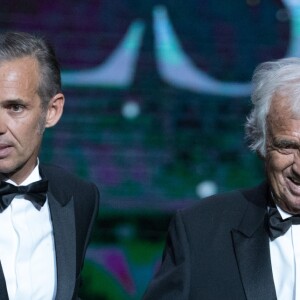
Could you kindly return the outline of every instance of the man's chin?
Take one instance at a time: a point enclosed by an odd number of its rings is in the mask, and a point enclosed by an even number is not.
[[[18,168],[16,166],[8,165],[1,165],[0,163],[0,178],[9,178],[14,174],[18,172]]]
[[[300,214],[300,197],[291,196],[290,194],[290,197],[283,200],[281,200],[277,203],[280,208],[286,212],[292,214]]]

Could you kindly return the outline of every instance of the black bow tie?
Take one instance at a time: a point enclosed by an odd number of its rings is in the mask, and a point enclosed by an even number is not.
[[[44,179],[39,181],[34,182],[26,186],[16,186],[11,184],[4,181],[0,181],[0,213],[4,210],[9,206],[13,199],[17,195],[24,195],[24,199],[31,201],[34,206],[36,207],[39,211],[44,204],[46,200],[46,195],[48,187],[48,181]]]
[[[300,215],[294,215],[288,218],[283,220],[279,212],[276,207],[270,207],[268,212],[268,216],[269,234],[272,241],[278,237],[284,235],[288,230],[290,228],[292,224],[297,225],[295,224],[300,224]]]

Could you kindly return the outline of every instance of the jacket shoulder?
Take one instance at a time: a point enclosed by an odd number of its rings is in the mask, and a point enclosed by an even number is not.
[[[88,193],[97,194],[98,190],[95,184],[72,173],[59,166],[47,164],[41,164],[40,167],[41,172],[45,175],[48,180],[52,190],[56,193],[70,193],[68,192],[83,194]]]
[[[65,181],[66,180],[73,181],[77,183],[81,183],[86,184],[90,183],[90,182],[74,174],[59,166],[47,164],[42,164],[41,163],[40,168],[42,172],[50,181],[54,176],[57,181],[61,180]]]
[[[238,222],[244,214],[248,206],[266,207],[268,188],[268,186],[265,182],[253,188],[245,189],[240,189],[215,195],[202,199],[195,204],[187,208],[180,210],[177,214],[188,224],[193,223],[193,220],[198,223],[202,220],[206,222],[213,219],[220,220],[226,219],[227,224]]]

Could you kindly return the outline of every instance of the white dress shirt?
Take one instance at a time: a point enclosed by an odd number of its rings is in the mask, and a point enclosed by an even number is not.
[[[273,241],[270,241],[270,249],[272,269],[277,298],[279,300],[300,300],[300,225],[292,225],[290,229],[284,235],[277,238]],[[282,218],[285,219],[291,216],[291,215],[285,212],[278,207],[277,208]]]
[[[56,264],[53,231],[48,202],[48,199],[39,212],[30,201],[24,199],[23,195],[19,195],[14,198],[12,202],[0,215],[0,258],[6,282],[9,298],[11,300],[25,300],[29,299],[36,300],[41,300],[54,299],[56,292]],[[38,165],[27,179],[19,185],[27,185],[41,179],[39,172]],[[7,179],[7,182],[16,185],[13,181]]]

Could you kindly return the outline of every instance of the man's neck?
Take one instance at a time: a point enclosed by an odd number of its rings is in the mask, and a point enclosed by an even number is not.
[[[36,164],[29,168],[30,167],[23,168],[12,173],[8,174],[0,174],[0,180],[10,181],[17,185],[21,185],[24,181],[27,181],[27,178],[34,172],[37,167],[37,170],[39,165],[39,161],[37,158]],[[38,170],[37,171],[38,173]]]

